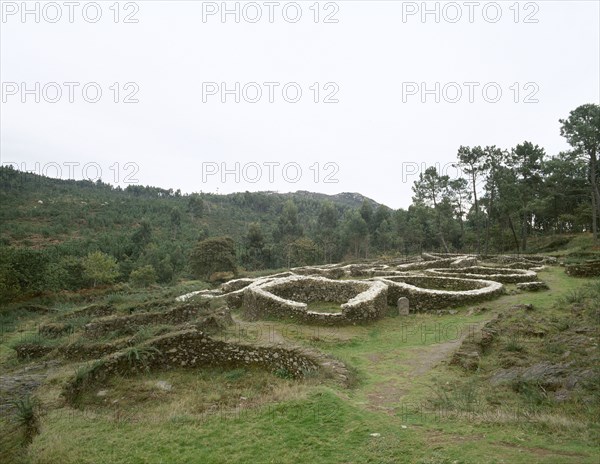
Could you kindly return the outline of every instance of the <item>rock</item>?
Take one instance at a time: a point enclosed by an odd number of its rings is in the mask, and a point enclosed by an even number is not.
[[[547,284],[545,282],[541,281],[536,281],[532,282],[527,282],[517,283],[517,288],[520,290],[529,291],[533,291],[548,290],[549,288]]]
[[[565,365],[554,365],[546,362],[542,362],[533,365],[525,369],[522,373],[522,379],[527,382],[533,382],[543,387],[548,390],[556,390],[563,384],[563,378],[566,373]]]
[[[108,395],[108,390],[99,390],[96,395],[96,396],[100,397],[104,397]]]
[[[171,391],[172,389],[172,385],[166,381],[162,380],[160,380],[156,382],[155,386],[159,389],[163,391]]]
[[[554,393],[554,400],[557,402],[563,402],[568,400],[571,396],[571,392],[566,389],[561,389]]]
[[[408,316],[409,314],[409,306],[410,306],[408,298],[404,297],[400,297],[397,301],[398,315],[401,316]]]
[[[531,304],[518,304],[510,307],[510,309],[515,310],[525,310],[529,311],[534,309],[534,306]]]
[[[458,365],[466,370],[473,371],[477,369],[479,365],[480,359],[480,354],[476,351],[472,351],[468,352],[460,350],[453,355],[450,364]]]
[[[379,437],[382,435],[379,433],[371,433],[370,436],[373,437]]]
[[[459,312],[456,310],[448,310],[448,314],[453,315],[457,314]]]
[[[490,385],[496,386],[511,383],[517,380],[519,377],[520,370],[514,368],[512,369],[501,369],[495,372],[493,376],[490,379]]]

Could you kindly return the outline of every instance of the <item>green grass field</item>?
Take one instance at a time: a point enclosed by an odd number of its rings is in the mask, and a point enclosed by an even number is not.
[[[555,404],[542,394],[539,398],[505,387],[491,387],[487,377],[512,355],[539,360],[546,356],[563,356],[565,349],[549,348],[544,340],[532,339],[524,348],[513,342],[508,331],[499,334],[491,350],[482,356],[478,371],[468,372],[449,363],[452,354],[498,312],[547,331],[549,338],[570,320],[573,305],[598,305],[600,290],[593,294],[592,279],[570,279],[561,268],[553,267],[541,272],[539,277],[550,285],[550,291],[535,293],[509,293],[494,301],[476,306],[484,310],[463,307],[454,315],[417,314],[406,317],[387,317],[371,325],[336,328],[322,328],[271,321],[247,324],[236,318],[236,326],[223,336],[247,336],[263,343],[289,343],[315,347],[347,363],[354,375],[351,389],[320,379],[295,381],[252,369],[154,372],[135,378],[112,378],[100,397],[95,389],[82,397],[79,409],[66,406],[60,395],[62,385],[78,364],[65,363],[54,369],[35,393],[39,406],[39,430],[28,446],[20,448],[18,428],[8,417],[1,422],[0,462],[37,464],[128,463],[429,463],[595,463],[600,462],[598,404],[583,406],[584,399],[574,398],[564,404]],[[9,345],[18,332],[5,335],[0,350],[0,364],[3,370],[21,366]],[[30,332],[44,316],[29,316],[17,323]],[[530,315],[510,308],[517,304],[534,304]],[[589,354],[570,349],[573,362],[583,362]],[[173,387],[167,391],[155,387],[160,379]],[[326,310],[330,305],[321,303],[318,310]]]

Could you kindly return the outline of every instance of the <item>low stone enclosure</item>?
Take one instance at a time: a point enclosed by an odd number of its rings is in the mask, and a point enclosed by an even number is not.
[[[531,282],[537,280],[537,273],[531,270],[521,269],[501,268],[478,266],[472,266],[459,269],[428,269],[424,272],[435,276],[446,277],[454,277],[468,279],[483,279],[503,283],[512,283]]]
[[[299,276],[293,276],[285,278],[281,278],[257,285],[250,285],[246,287],[243,294],[242,309],[244,316],[251,320],[267,318],[271,317],[292,320],[298,322],[337,325],[352,324],[371,321],[383,317],[387,311],[387,286],[381,282],[350,280],[332,280],[321,277]],[[307,310],[308,304],[317,301],[339,303],[341,312],[335,313],[330,313]]]
[[[575,277],[596,277],[600,276],[600,260],[590,260],[582,263],[576,264],[566,265],[565,272],[569,275]]]
[[[85,327],[85,336],[92,338],[97,338],[112,331],[119,330],[124,330],[132,333],[139,327],[151,324],[176,324],[192,320],[205,313],[209,306],[209,301],[197,302],[192,303],[175,305],[174,307],[162,312],[147,312],[123,316],[110,316],[97,319],[89,323]]]
[[[503,284],[539,282],[535,271],[541,269],[543,263],[553,263],[552,258],[532,256],[494,256],[460,255],[424,253],[420,260],[409,262],[379,262],[338,265],[310,266],[295,268],[286,273],[252,279],[248,278],[232,280],[213,290],[193,292],[200,297],[209,299],[223,298],[229,307],[240,309],[244,317],[251,320],[275,318],[313,324],[340,325],[364,323],[380,319],[387,311],[387,305],[395,307],[399,297],[408,297],[412,311],[438,310],[447,307],[460,306],[494,298],[503,292]],[[340,312],[322,312],[309,310],[310,304],[316,301],[340,304]],[[543,283],[523,287],[523,291],[543,287]],[[491,262],[503,263],[504,267],[490,267]],[[375,282],[384,286],[371,287]],[[476,265],[481,261],[486,265]],[[179,298],[189,298],[191,294]]]
[[[119,314],[114,307],[97,305],[62,315],[40,327],[39,333],[51,341],[46,345],[19,346],[25,357],[49,355],[74,360],[97,360],[82,367],[67,383],[63,395],[75,406],[80,393],[102,384],[115,375],[129,376],[152,370],[195,368],[215,366],[228,368],[253,367],[295,378],[309,377],[317,373],[347,384],[350,375],[343,363],[312,349],[279,344],[260,345],[222,340],[218,334],[232,323],[230,308],[238,309],[246,320],[277,319],[307,324],[338,325],[366,324],[383,318],[391,307],[397,308],[399,298],[407,298],[410,311],[430,311],[476,303],[498,297],[504,290],[504,283],[538,282],[535,271],[510,267],[488,267],[479,265],[481,257],[469,255],[426,255],[414,262],[395,261],[302,267],[283,273],[256,278],[235,279],[221,284],[218,288],[189,293],[173,300],[149,301],[131,308],[121,307]],[[74,343],[64,343],[65,335],[75,328],[78,337]],[[505,265],[530,265],[522,261],[506,259]],[[490,264],[490,260],[483,260],[482,264]]]
[[[54,339],[68,336],[66,340],[62,338],[62,343],[52,344],[41,344],[34,341],[17,344],[14,348],[18,359],[29,359],[38,358],[48,355],[53,358],[76,360],[94,359],[136,345],[136,332],[149,326],[158,326],[155,334],[193,328],[208,333],[218,333],[233,324],[229,308],[211,308],[208,301],[194,301],[183,303],[172,303],[168,309],[160,311],[150,311],[129,315],[118,315],[96,318],[78,330],[67,322],[52,322],[43,324],[38,327],[39,338]],[[82,311],[78,310],[58,317],[59,321],[69,321],[79,316]],[[108,341],[104,338],[112,333],[119,338]]]
[[[226,342],[213,338],[201,331],[191,329],[161,336],[148,341],[135,348],[130,348],[108,355],[76,373],[67,383],[62,394],[70,404],[76,404],[78,396],[88,388],[96,387],[115,375],[126,376],[136,375],[154,370],[164,370],[177,368],[222,367],[230,368],[245,367],[256,367],[295,378],[307,377],[320,372],[338,382],[345,383],[349,380],[349,372],[342,363],[322,353],[306,348],[271,346],[261,346]]]
[[[408,298],[411,311],[425,311],[472,304],[495,298],[504,292],[504,287],[501,283],[488,280],[468,279],[448,277],[435,277],[424,275],[418,276],[399,276],[377,277],[376,279],[386,284],[387,288],[388,305],[396,305],[399,298],[404,297]]]

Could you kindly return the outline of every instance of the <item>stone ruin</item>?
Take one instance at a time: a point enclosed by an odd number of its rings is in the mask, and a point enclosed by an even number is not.
[[[178,297],[173,304],[144,308],[138,314],[118,315],[110,306],[94,306],[62,315],[41,329],[44,334],[60,337],[71,328],[70,321],[88,317],[93,319],[81,328],[80,338],[99,339],[94,343],[73,343],[57,347],[45,347],[40,351],[32,345],[26,355],[44,356],[49,353],[72,360],[97,359],[84,376],[75,375],[68,383],[64,393],[71,400],[91,384],[100,383],[109,376],[133,374],[142,370],[211,366],[253,366],[272,371],[284,369],[291,377],[302,377],[315,371],[334,372],[334,377],[343,382],[349,375],[343,364],[318,352],[292,346],[246,344],[220,340],[215,336],[233,322],[229,309],[238,309],[245,320],[277,319],[305,324],[330,325],[349,325],[370,323],[384,317],[392,306],[398,315],[405,316],[414,311],[438,311],[443,308],[477,303],[497,297],[504,292],[504,284],[515,283],[524,290],[544,289],[544,283],[538,281],[536,272],[547,260],[503,257],[484,257],[471,255],[423,254],[421,259],[338,265],[296,267],[288,272],[254,278],[231,279],[212,290],[197,291]],[[165,332],[156,332],[154,337],[137,345],[125,337],[108,344],[101,339],[107,334],[125,328],[131,333],[145,325],[169,325]],[[142,353],[143,363],[132,362],[131,350]],[[327,309],[310,309],[316,303],[324,303]],[[503,266],[492,268],[489,263]]]
[[[496,297],[504,291],[504,284],[533,283],[520,288],[524,290],[545,288],[543,284],[532,284],[538,281],[536,270],[542,269],[544,263],[553,263],[552,258],[542,257],[480,256],[474,255],[423,253],[420,259],[338,265],[310,266],[294,268],[289,272],[252,279],[248,278],[231,280],[215,290],[207,290],[184,295],[180,299],[196,296],[210,299],[222,297],[230,308],[241,309],[243,315],[250,320],[274,318],[314,324],[339,325],[363,323],[379,319],[388,311],[382,303],[385,292],[388,306],[397,306],[399,297],[408,298],[411,310],[426,311],[475,303]],[[312,301],[340,303],[340,311],[336,313],[322,313],[307,309]],[[491,267],[489,263],[502,263],[502,267]],[[379,283],[377,287],[372,286],[374,282]],[[482,265],[483,260],[489,265]]]
[[[501,283],[487,280],[465,279],[446,277],[433,277],[425,275],[418,275],[414,276],[393,276],[376,278],[388,286],[388,305],[397,305],[400,298],[408,298],[411,311],[425,311],[476,303],[495,298],[504,292],[504,287]]]
[[[387,285],[381,282],[373,281],[345,280],[333,280],[322,277],[306,276],[290,276],[246,287],[243,295],[242,312],[248,319],[253,320],[272,317],[291,320],[295,322],[335,325],[352,324],[371,321],[379,319],[387,313]],[[308,304],[317,301],[332,302],[340,305],[340,312],[334,313],[311,311],[307,310]]]

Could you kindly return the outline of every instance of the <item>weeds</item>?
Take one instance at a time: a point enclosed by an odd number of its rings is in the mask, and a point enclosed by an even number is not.
[[[26,443],[30,443],[35,435],[39,432],[39,414],[38,416],[39,404],[31,395],[27,395],[21,399],[16,400],[12,403],[16,410],[15,417],[17,423],[23,430]]]
[[[431,387],[434,397],[429,400],[431,404],[436,411],[445,411],[466,412],[471,413],[475,412],[481,408],[483,404],[479,393],[479,389],[476,381],[470,381],[461,385],[456,385],[449,390],[439,385]]]
[[[90,374],[105,363],[103,360],[97,360],[91,363],[87,363],[79,367],[75,371],[75,382],[78,383],[86,381]]]
[[[525,346],[520,343],[518,339],[514,338],[510,338],[505,345],[504,349],[505,351],[514,352],[524,352],[525,350]]]
[[[284,368],[279,368],[274,371],[274,375],[282,379],[293,379],[294,377],[293,375],[288,369]]]
[[[561,304],[567,305],[574,304],[579,304],[583,303],[589,294],[589,290],[585,288],[578,288],[570,290],[561,298],[557,301]]]
[[[236,381],[246,376],[247,372],[246,369],[242,368],[237,368],[239,369],[234,369],[225,373],[224,378],[228,381]]]
[[[154,347],[145,347],[141,348],[135,347],[130,347],[125,351],[125,355],[128,361],[130,366],[140,365],[145,368],[149,368],[149,361],[153,359],[157,355],[161,354],[160,350]]]
[[[548,396],[542,386],[534,382],[529,382],[521,379],[517,379],[511,383],[511,388],[517,393],[521,394],[527,405],[531,407],[541,406],[547,404],[548,400]]]

